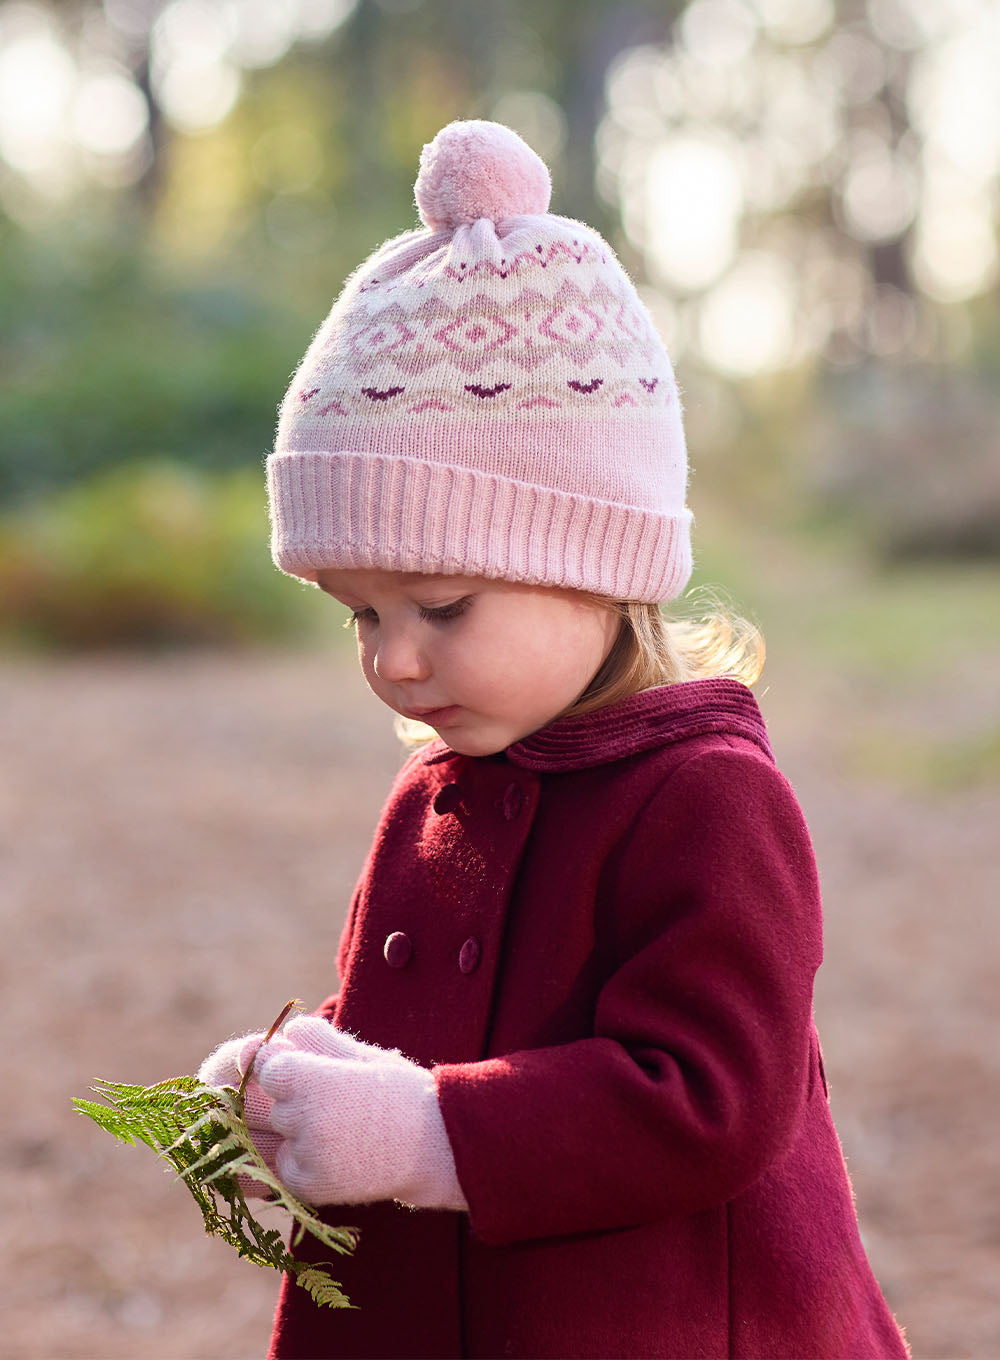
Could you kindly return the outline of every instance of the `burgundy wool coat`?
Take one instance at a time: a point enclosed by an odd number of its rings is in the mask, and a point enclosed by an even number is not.
[[[776,766],[758,707],[748,688],[733,680],[701,680],[649,691],[597,712],[555,722],[493,757],[463,758],[437,740],[407,761],[392,789],[354,897],[339,951],[341,990],[322,1009],[339,1026],[432,1068],[469,1213],[412,1210],[392,1203],[328,1208],[326,1218],[362,1229],[355,1257],[336,1258],[336,1272],[359,1311],[322,1310],[286,1279],[278,1306],[271,1355],[276,1360],[342,1357],[744,1357],[756,1360],[860,1360],[909,1354],[863,1251],[839,1141],[832,1125],[812,1008],[814,974],[822,956],[820,903],[811,841],[796,799]]]

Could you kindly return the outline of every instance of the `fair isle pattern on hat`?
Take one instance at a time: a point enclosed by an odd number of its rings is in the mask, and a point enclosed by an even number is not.
[[[620,408],[624,405],[651,406],[677,400],[672,375],[664,371],[663,352],[644,314],[620,288],[614,291],[596,267],[607,262],[603,252],[577,238],[569,251],[561,240],[541,242],[509,260],[478,262],[473,273],[446,265],[456,295],[451,301],[436,287],[433,273],[413,280],[406,289],[372,278],[360,287],[356,307],[340,321],[343,329],[318,356],[314,384],[295,393],[301,405],[312,405],[321,416],[329,413],[366,419],[373,403],[391,403],[416,416],[431,410],[467,410],[475,416],[477,404],[487,400],[496,411]],[[344,367],[358,378],[353,391],[343,390]],[[336,405],[325,405],[324,382],[337,392]],[[518,281],[521,291],[496,284],[510,278]],[[535,277],[542,268],[550,271],[544,279]]]
[[[583,224],[542,211],[463,220],[449,165],[461,170],[463,191],[479,203],[490,196],[477,178],[498,164],[492,198],[515,204],[518,181],[503,157],[538,159],[513,133],[490,124],[450,124],[426,150],[416,191],[423,215],[443,228],[412,231],[385,245],[354,274],[316,335],[285,397],[269,466],[275,559],[283,569],[309,580],[324,566],[380,566],[398,570],[460,573],[567,586],[622,598],[664,600],[681,592],[690,572],[690,513],[685,509],[686,459],[677,388],[668,357],[631,282],[605,242]],[[531,165],[533,205],[539,204],[538,171]],[[431,163],[435,198],[425,180]]]

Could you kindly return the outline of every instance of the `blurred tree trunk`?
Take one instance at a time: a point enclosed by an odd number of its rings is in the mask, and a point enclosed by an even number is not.
[[[518,0],[518,9],[525,25],[539,27],[552,76],[547,92],[563,110],[567,125],[567,138],[561,165],[555,168],[569,212],[607,235],[613,225],[612,210],[596,196],[596,133],[605,111],[605,81],[608,70],[618,54],[631,47],[647,43],[666,44],[676,17],[687,0],[636,0],[610,5],[604,0],[549,0],[541,7],[537,0]]]
[[[150,45],[152,28],[168,0],[129,0],[127,7],[128,29],[109,23],[118,40],[125,48],[127,61],[136,84],[146,100],[148,111],[148,133],[151,153],[141,174],[126,190],[131,199],[131,205],[140,217],[148,221],[155,212],[164,178],[164,160],[169,134],[151,79],[150,62]],[[80,17],[91,12],[92,5],[78,2],[76,7]]]
[[[147,219],[151,218],[156,210],[164,177],[167,131],[164,121],[162,110],[152,87],[150,75],[150,54],[148,41],[132,71],[135,81],[145,98],[148,108],[148,133],[151,151],[149,159],[141,175],[131,187],[135,202],[142,208],[143,214]]]
[[[364,218],[377,214],[385,193],[386,169],[384,147],[385,100],[382,79],[383,51],[390,39],[382,12],[374,0],[359,0],[342,31],[342,47],[338,47],[339,65],[346,62],[346,77],[350,94],[347,102],[344,139],[349,148],[350,211],[359,210]]]

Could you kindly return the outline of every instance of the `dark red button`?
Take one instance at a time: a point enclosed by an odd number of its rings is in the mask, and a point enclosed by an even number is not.
[[[394,932],[388,936],[385,942],[383,951],[385,959],[389,966],[395,968],[405,967],[412,957],[413,947],[410,938],[404,932]]]
[[[520,814],[523,804],[523,793],[521,787],[516,783],[512,783],[506,788],[502,802],[502,809],[505,820],[513,820]]]
[[[481,949],[480,942],[474,937],[469,937],[462,946],[459,955],[459,969],[464,974],[472,973],[478,965],[481,955]]]
[[[462,802],[462,790],[458,784],[450,784],[442,787],[438,792],[433,801],[434,811],[442,815],[454,812]]]

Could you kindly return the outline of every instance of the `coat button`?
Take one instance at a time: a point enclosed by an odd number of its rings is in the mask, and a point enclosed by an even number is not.
[[[405,967],[410,960],[413,952],[413,947],[410,938],[404,932],[394,932],[388,936],[385,942],[383,951],[385,959],[389,966],[395,968]]]
[[[502,809],[505,819],[509,821],[514,820],[520,814],[523,804],[523,795],[521,787],[516,783],[512,783],[505,790],[502,801]]]
[[[459,969],[464,975],[473,972],[479,963],[481,954],[481,946],[477,938],[471,937],[464,942],[459,953]]]
[[[462,790],[458,784],[449,784],[443,786],[436,795],[432,805],[435,812],[444,815],[455,811],[462,802]]]

